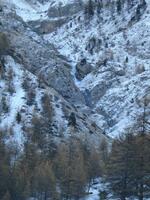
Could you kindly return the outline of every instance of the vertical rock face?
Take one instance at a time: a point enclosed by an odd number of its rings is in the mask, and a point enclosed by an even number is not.
[[[42,34],[50,33],[57,30],[57,28],[60,28],[63,24],[67,23],[72,16],[79,12],[83,10],[83,2],[81,1],[60,1],[37,1],[39,2],[33,0],[29,0],[27,1],[32,7],[32,8],[35,13],[35,17],[37,15],[40,15],[32,19],[32,17],[28,19],[28,22],[31,27],[39,34],[39,33]],[[33,12],[31,13],[32,15],[33,13]],[[39,5],[40,2],[40,7]]]
[[[45,34],[50,33],[55,31],[60,27],[67,22],[67,19],[65,18],[57,18],[59,19],[55,19],[45,20],[41,22],[38,21],[34,22],[35,21],[29,22],[30,26],[35,27],[34,30],[39,34]]]
[[[70,17],[75,14],[82,10],[83,10],[83,6],[82,2],[78,1],[73,1],[75,2],[69,2],[68,4],[64,5],[60,3],[59,4],[57,7],[50,7],[48,11],[48,16],[52,18],[53,17]]]
[[[84,104],[84,99],[82,94],[79,89],[78,89],[74,83],[73,79],[70,72],[70,66],[63,63],[63,61],[60,63],[52,63],[52,65],[47,67],[46,72],[44,69],[41,73],[41,75],[47,84],[48,85],[51,87],[55,88],[64,98],[72,104]]]

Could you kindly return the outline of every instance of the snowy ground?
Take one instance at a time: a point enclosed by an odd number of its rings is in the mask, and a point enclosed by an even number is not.
[[[16,63],[15,62],[11,57],[7,57],[6,60],[6,70],[9,70],[11,67],[12,72],[14,73],[13,78],[13,86],[15,90],[15,92],[11,95],[8,97],[9,105],[9,112],[2,117],[1,121],[0,128],[6,128],[8,129],[12,127],[15,131],[15,134],[12,139],[16,141],[18,144],[22,144],[23,140],[22,130],[21,129],[21,125],[13,123],[16,121],[17,112],[18,113],[25,102],[24,100],[25,94],[23,89],[22,88],[23,72],[20,65]],[[10,81],[12,81],[11,79]]]
[[[34,4],[30,4],[24,0],[5,0],[5,4],[6,3],[11,6],[12,6],[13,9],[15,9],[17,15],[19,16],[26,22],[30,21],[43,20],[48,18],[47,13],[48,9],[50,5],[50,3],[49,2],[44,4],[41,4],[38,2]]]
[[[90,194],[86,197],[80,200],[100,200],[99,193],[101,191],[105,189],[105,185],[103,184],[101,179],[96,179],[95,181],[95,185],[94,183],[93,185],[90,189],[89,192]]]

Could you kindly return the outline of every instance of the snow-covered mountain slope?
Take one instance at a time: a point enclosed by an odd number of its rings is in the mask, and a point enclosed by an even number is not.
[[[75,84],[71,72],[71,66],[67,59],[59,53],[55,47],[47,42],[40,36],[35,33],[23,20],[14,13],[9,4],[5,2],[5,6],[0,14],[0,19],[1,23],[0,32],[4,32],[8,39],[10,47],[7,53],[1,56],[0,71],[0,96],[1,100],[0,111],[1,111],[0,118],[0,129],[6,132],[8,137],[8,141],[12,142],[14,140],[22,147],[28,133],[32,130],[33,122],[38,121],[41,126],[48,131],[52,137],[57,142],[66,140],[72,134],[84,140],[88,140],[91,145],[95,144],[99,145],[102,140],[107,137],[103,134],[103,130],[94,123],[94,121],[89,118],[87,113],[80,112],[80,108],[85,108],[83,95]],[[70,120],[74,120],[74,126],[73,122]]]
[[[35,115],[43,117],[43,97],[46,97],[52,107],[53,112],[52,123],[54,135],[66,138],[74,130],[68,125],[70,116],[74,113],[76,117],[77,127],[75,131],[80,136],[85,139],[86,137],[95,142],[105,138],[104,132],[112,137],[124,132],[126,128],[132,127],[142,112],[142,105],[145,95],[149,102],[150,86],[150,22],[150,0],[143,1],[135,0],[133,5],[129,7],[126,1],[124,1],[121,10],[117,10],[116,1],[103,1],[103,7],[98,10],[97,3],[93,3],[94,14],[89,17],[85,12],[85,1],[57,1],[11,0],[1,1],[3,10],[0,13],[0,31],[5,33],[9,40],[10,46],[7,56],[2,56],[2,62],[3,73],[0,82],[1,89],[0,93],[4,103],[1,107],[0,128],[15,129],[8,132],[19,132],[22,134],[13,138],[20,138],[25,137],[26,129],[32,125],[32,120]],[[59,22],[63,18],[63,22],[56,25],[52,18]]]
[[[62,7],[69,3],[70,4],[74,3],[74,0],[70,1],[66,0],[61,0],[55,1],[51,0],[47,1],[48,0],[44,1],[26,0],[4,0],[6,1],[2,0],[2,3],[3,1],[5,5],[8,5],[12,7],[20,17],[22,17],[23,20],[27,22],[27,21],[42,20],[46,19],[48,17],[47,14],[49,8],[52,7],[56,7],[60,6]]]
[[[12,9],[15,11],[18,16],[22,17],[23,20],[27,22],[27,21],[34,20],[46,19],[47,17],[47,13],[46,15],[49,5],[49,3],[46,3],[43,5],[38,2],[36,3],[29,3],[25,0],[20,1],[18,0],[6,0],[4,1],[5,5],[9,5],[11,8]]]
[[[98,145],[101,140],[106,137],[102,133],[101,129],[93,125],[93,121],[88,118],[89,117],[80,113],[73,107],[60,95],[52,88],[48,87],[44,84],[40,82],[36,76],[24,68],[21,64],[17,63],[11,56],[6,56],[4,62],[4,71],[1,78],[0,83],[0,89],[1,103],[0,108],[1,112],[0,119],[0,129],[7,131],[9,140],[7,140],[12,142],[14,139],[18,144],[22,146],[25,140],[26,136],[26,130],[32,126],[32,121],[36,116],[41,118],[45,116],[46,108],[48,111],[50,105],[51,112],[48,116],[48,120],[51,124],[51,133],[54,137],[58,138],[57,142],[65,140],[69,137],[71,133],[76,133],[76,137],[82,138],[84,140],[90,137],[91,145],[93,142]],[[68,125],[69,123],[71,113],[75,113],[77,127],[73,128],[72,126]]]
[[[132,126],[142,111],[141,107],[144,96],[149,95],[150,91],[150,43],[150,31],[149,27],[150,15],[150,1],[148,0],[146,5],[141,1],[136,1],[132,8],[128,9],[127,4],[125,2],[120,15],[112,10],[112,6],[101,9],[100,14],[96,14],[89,20],[85,20],[85,15],[81,12],[72,19],[69,23],[64,25],[54,33],[49,34],[44,36],[46,40],[54,44],[61,54],[65,55],[73,64],[72,72],[74,75],[74,80],[77,86],[83,93],[87,93],[90,100],[90,105],[95,112],[90,117],[95,120],[97,124],[103,127],[111,136],[115,136],[123,132],[127,128]],[[83,80],[77,80],[77,76],[80,72],[85,73]],[[91,65],[92,70],[87,73],[87,64]],[[139,5],[143,4],[139,14],[136,13]],[[80,63],[83,60],[87,61],[85,65]],[[74,66],[76,66],[81,65],[79,69]]]
[[[48,19],[48,10],[54,8],[52,9],[56,9],[56,10],[64,7],[69,4],[71,4],[71,5],[75,3],[75,0],[70,0],[72,1],[66,0],[55,0],[57,1],[49,0],[42,1],[38,0],[39,1],[31,0],[2,0],[2,3],[6,5],[9,5],[16,13],[19,16],[26,22],[31,21],[35,21],[40,20],[40,21]]]

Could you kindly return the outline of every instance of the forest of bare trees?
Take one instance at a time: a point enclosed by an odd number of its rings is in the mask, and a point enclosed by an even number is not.
[[[5,132],[1,132],[0,137],[0,195],[2,200],[25,200],[31,197],[41,200],[48,200],[49,198],[55,200],[63,200],[79,199],[87,194],[94,180],[98,177],[103,177],[103,180],[109,183],[108,191],[112,192],[114,197],[118,197],[122,200],[124,200],[128,197],[136,197],[140,200],[142,200],[150,195],[150,135],[144,127],[146,122],[143,122],[138,132],[132,131],[126,133],[113,141],[112,146],[110,150],[106,141],[104,140],[99,147],[90,147],[73,136],[66,142],[62,143],[57,147],[53,142],[43,141],[41,129],[34,129],[31,133],[32,137],[29,136],[26,141],[24,147],[24,152],[19,153],[17,146],[14,144],[10,146],[5,144]]]

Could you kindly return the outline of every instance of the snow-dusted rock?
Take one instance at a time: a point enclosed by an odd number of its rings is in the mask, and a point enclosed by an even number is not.
[[[85,76],[91,72],[92,72],[93,68],[91,64],[90,66],[90,64],[86,62],[86,59],[82,59],[78,64],[77,62],[76,69],[76,76],[78,80],[82,80]]]

